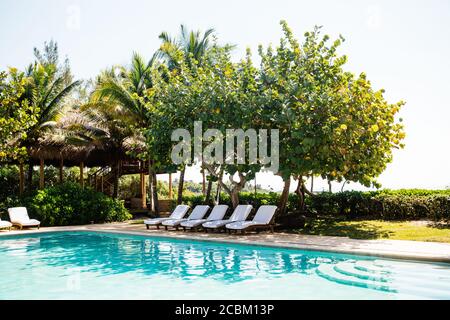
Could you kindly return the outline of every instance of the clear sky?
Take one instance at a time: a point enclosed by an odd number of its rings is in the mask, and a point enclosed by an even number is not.
[[[95,76],[101,69],[116,64],[127,64],[134,50],[148,57],[160,46],[158,36],[162,30],[177,34],[181,22],[194,29],[215,28],[220,41],[237,45],[234,55],[239,58],[248,46],[255,51],[258,44],[277,43],[281,33],[279,21],[284,18],[299,37],[316,25],[322,25],[324,31],[333,37],[342,34],[346,39],[341,51],[349,56],[348,70],[355,73],[366,72],[375,88],[384,88],[389,101],[405,100],[407,104],[401,113],[406,127],[406,149],[395,152],[394,160],[379,179],[383,186],[389,188],[415,187],[432,188],[442,188],[450,185],[450,0],[415,1],[409,0],[384,1],[341,0],[297,1],[279,0],[268,1],[256,0],[198,1],[78,0],[0,0],[0,69],[12,66],[23,68],[33,60],[32,47],[42,47],[44,41],[53,39],[58,42],[61,54],[69,57],[75,77],[86,79]],[[280,179],[264,174],[258,177],[258,182],[278,190],[281,185]],[[197,181],[199,175],[192,169],[187,176]],[[316,188],[320,190],[325,186],[318,181]]]

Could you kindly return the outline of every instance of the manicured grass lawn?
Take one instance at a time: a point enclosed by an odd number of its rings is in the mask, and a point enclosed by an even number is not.
[[[432,222],[420,221],[397,221],[393,222],[389,221],[371,220],[347,221],[332,219],[313,219],[308,218],[304,229],[296,230],[301,234],[317,235],[336,236],[342,236],[357,239],[384,239],[407,240],[423,241],[444,242],[450,243],[450,224],[437,224]]]
[[[406,240],[442,242],[450,243],[450,224],[438,224],[427,221],[394,221],[368,220],[350,221],[327,218],[307,218],[305,228],[294,231],[299,234],[333,236],[341,236],[356,239],[383,239]],[[130,224],[143,224],[143,219],[137,219],[129,221]]]

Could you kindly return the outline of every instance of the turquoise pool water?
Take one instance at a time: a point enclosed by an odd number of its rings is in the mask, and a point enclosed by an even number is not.
[[[151,237],[89,232],[60,232],[32,235],[0,237],[0,299],[450,299],[450,265],[413,262],[309,251],[179,240]]]

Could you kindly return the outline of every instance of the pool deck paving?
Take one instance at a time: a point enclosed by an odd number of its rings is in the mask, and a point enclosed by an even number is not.
[[[0,231],[0,237],[10,235],[30,234],[60,231],[92,231],[139,235],[155,237],[218,242],[276,247],[341,253],[384,257],[390,258],[450,263],[450,244],[444,243],[397,240],[362,240],[340,237],[305,235],[278,232],[272,233],[267,232],[239,234],[215,233],[207,232],[166,230],[153,228],[147,230],[143,224],[117,223],[109,223],[107,224],[95,224],[79,226],[55,227],[45,227],[38,229]]]

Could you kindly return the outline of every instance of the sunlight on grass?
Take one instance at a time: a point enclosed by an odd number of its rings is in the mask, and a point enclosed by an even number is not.
[[[450,243],[450,225],[433,225],[432,223],[413,221],[405,221],[397,222],[373,220],[349,221],[343,221],[328,219],[308,219],[305,229],[297,230],[297,232],[303,234],[333,236],[342,236],[357,239],[383,239],[406,240],[444,242]]]
[[[132,224],[134,225],[135,224],[143,224],[144,220],[142,219],[138,219],[134,220],[131,220],[127,223]]]

